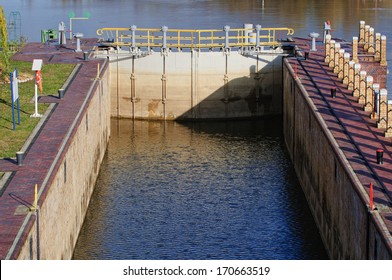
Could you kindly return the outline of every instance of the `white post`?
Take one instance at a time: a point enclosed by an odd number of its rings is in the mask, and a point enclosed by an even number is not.
[[[34,59],[33,61],[32,70],[35,71],[35,93],[34,97],[35,107],[35,113],[29,117],[41,117],[43,116],[38,113],[38,88],[37,79],[38,71],[40,71],[42,67],[42,63],[43,63],[42,59]]]

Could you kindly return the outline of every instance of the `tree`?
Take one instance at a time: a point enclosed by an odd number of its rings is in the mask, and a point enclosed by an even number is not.
[[[1,50],[0,57],[0,72],[1,76],[7,75],[8,73],[10,62],[10,56],[8,47],[7,36],[8,36],[7,29],[7,25],[6,20],[2,6],[0,6],[0,46]]]

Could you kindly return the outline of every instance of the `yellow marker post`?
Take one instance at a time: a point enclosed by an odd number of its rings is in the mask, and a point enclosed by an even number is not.
[[[37,207],[38,193],[38,186],[39,185],[35,184],[34,198],[33,207],[31,209],[31,211],[37,211]]]

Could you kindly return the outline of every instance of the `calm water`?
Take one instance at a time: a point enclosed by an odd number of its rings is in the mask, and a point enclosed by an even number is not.
[[[326,257],[320,238],[284,148],[279,119],[270,121],[219,123],[198,123],[191,125],[169,123],[114,121],[111,141],[75,253],[74,258],[81,259],[321,259]],[[240,27],[245,23],[261,24],[265,27],[293,27],[296,31],[296,36],[305,36],[314,31],[322,34],[324,21],[331,20],[334,36],[348,40],[357,35],[359,21],[364,20],[388,38],[388,60],[390,69],[392,54],[392,1],[387,0],[217,0],[30,0],[0,0],[7,17],[13,10],[21,13],[21,35],[32,41],[40,41],[40,29],[56,28],[61,20],[69,24],[68,14],[72,13],[78,17],[89,15],[89,20],[74,21],[73,32],[82,32],[87,37],[95,37],[95,30],[102,27],[126,27],[134,24],[140,27],[156,28],[166,24],[169,28],[202,29],[208,28],[217,29],[227,24],[233,27]]]
[[[323,259],[327,257],[320,237],[287,155],[284,151],[280,119],[275,120],[201,123],[186,124],[121,120],[112,122],[112,138],[74,255],[74,259]]]

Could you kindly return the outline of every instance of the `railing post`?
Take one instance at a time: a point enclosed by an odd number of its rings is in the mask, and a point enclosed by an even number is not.
[[[255,26],[256,30],[256,48],[259,49],[260,47],[260,32],[262,28],[261,25],[257,25]]]
[[[225,25],[223,29],[225,32],[225,50],[229,50],[230,49],[229,40],[229,36],[230,26],[226,25],[226,27]]]
[[[388,118],[389,114],[388,109],[389,111],[388,102],[388,94],[386,89],[381,89],[380,92],[380,109],[379,116],[378,120],[377,125],[378,128],[387,129],[387,128],[389,124],[388,122],[389,120]]]
[[[132,25],[130,29],[132,33],[132,40],[131,47],[133,51],[136,49],[136,35],[135,35],[137,27],[136,25]]]
[[[338,74],[338,78],[341,79],[343,79],[344,75],[344,69],[345,61],[344,59],[345,51],[344,49],[340,49],[339,52]]]
[[[168,27],[166,26],[162,26],[161,30],[163,33],[163,38],[162,47],[163,51],[166,51],[167,47],[167,35]]]
[[[366,83],[365,98],[365,102],[364,111],[367,112],[372,112],[373,110],[374,95],[373,94],[373,77],[371,76],[367,76],[366,79]]]

